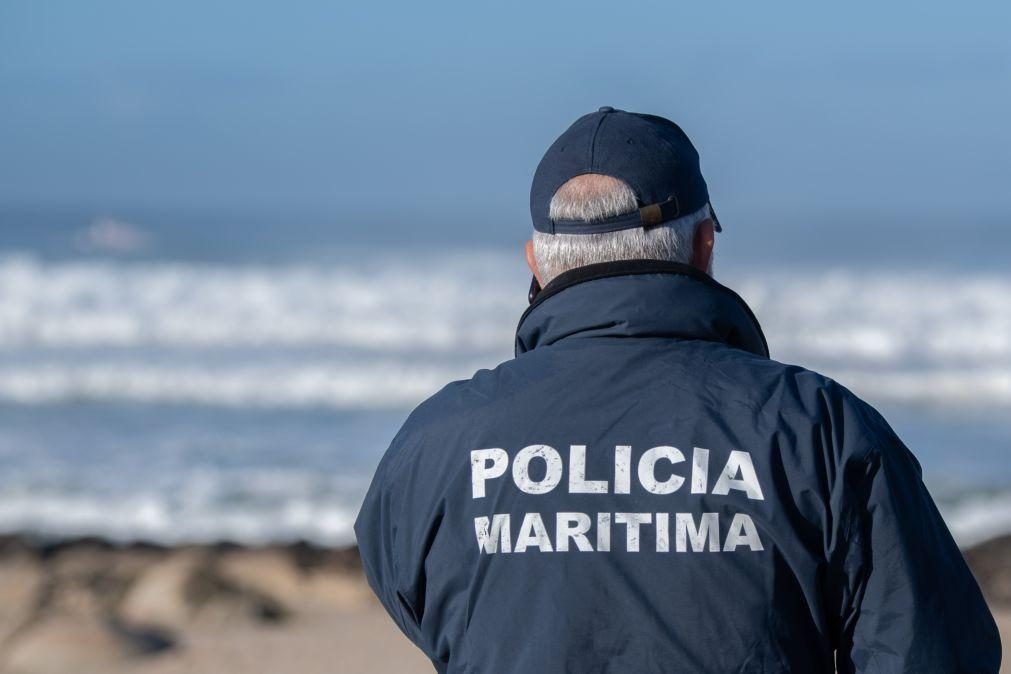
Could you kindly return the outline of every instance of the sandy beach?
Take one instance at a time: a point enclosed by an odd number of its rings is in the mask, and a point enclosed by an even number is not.
[[[228,545],[165,547],[139,544],[116,546],[96,538],[50,543],[19,537],[0,538],[0,671],[11,674],[99,673],[116,674],[216,674],[221,672],[313,674],[339,672],[362,674],[432,672],[424,657],[399,632],[367,588],[355,548],[333,550],[298,544],[253,548]],[[1011,642],[1011,536],[975,546],[965,553],[1000,623],[1005,644]]]

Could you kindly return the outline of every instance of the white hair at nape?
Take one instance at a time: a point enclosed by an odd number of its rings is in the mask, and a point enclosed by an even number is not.
[[[694,235],[697,225],[711,216],[708,204],[697,211],[660,225],[647,228],[641,227],[597,234],[551,234],[533,231],[534,254],[544,285],[563,272],[595,263],[637,259],[660,260],[685,263],[692,263]],[[573,178],[559,188],[550,202],[549,217],[553,220],[580,220],[590,223],[633,212],[639,207],[635,194],[625,182],[603,174],[584,174]]]

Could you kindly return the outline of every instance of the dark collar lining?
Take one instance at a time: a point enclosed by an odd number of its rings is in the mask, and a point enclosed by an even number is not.
[[[686,276],[729,295],[745,310],[762,342],[767,357],[769,353],[767,340],[757,319],[747,303],[733,290],[721,284],[707,274],[695,267],[687,264],[658,260],[639,260],[631,260],[597,263],[567,271],[559,275],[544,288],[521,316],[517,327],[517,331],[529,314],[546,300],[571,287],[587,281],[604,278],[629,275],[658,274],[676,274]]]

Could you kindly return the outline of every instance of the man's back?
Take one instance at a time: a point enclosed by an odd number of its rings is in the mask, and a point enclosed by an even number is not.
[[[632,262],[584,267],[557,280],[520,320],[516,359],[445,388],[412,414],[379,467],[355,528],[369,580],[404,632],[428,654],[441,672],[831,672],[836,648],[839,671],[994,672],[1001,658],[995,626],[967,569],[921,482],[917,462],[876,412],[839,385],[817,374],[770,360],[759,325],[739,297],[692,268],[674,263]]]

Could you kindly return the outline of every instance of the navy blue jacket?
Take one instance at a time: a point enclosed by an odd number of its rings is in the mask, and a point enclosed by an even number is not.
[[[515,359],[446,387],[413,411],[379,465],[354,528],[369,583],[401,629],[432,661],[437,671],[474,673],[821,672],[848,672],[998,672],[1000,657],[999,635],[980,591],[921,480],[920,465],[881,416],[847,389],[820,374],[769,359],[763,334],[751,311],[736,294],[689,266],[649,261],[596,265],[568,272],[549,284],[519,322]]]

